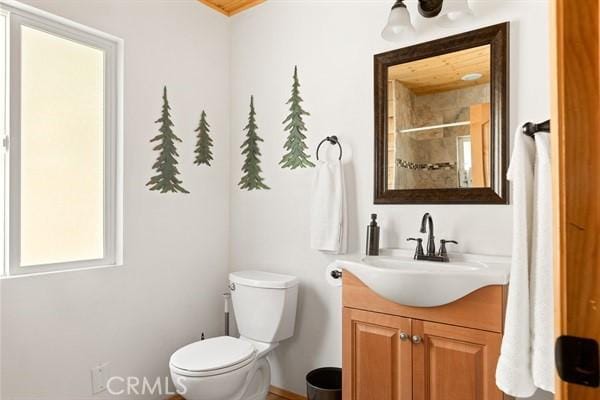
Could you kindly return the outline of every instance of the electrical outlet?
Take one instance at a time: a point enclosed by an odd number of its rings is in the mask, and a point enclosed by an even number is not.
[[[105,363],[95,367],[91,369],[92,385],[92,393],[95,394],[101,393],[107,389],[108,367],[109,363]]]

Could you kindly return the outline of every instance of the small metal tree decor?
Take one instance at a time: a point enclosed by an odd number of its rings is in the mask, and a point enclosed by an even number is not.
[[[177,160],[178,154],[174,143],[182,140],[173,133],[172,128],[174,125],[170,118],[170,108],[167,96],[167,89],[165,85],[163,92],[163,97],[162,116],[155,122],[161,124],[158,135],[152,138],[150,142],[159,142],[152,150],[159,151],[158,157],[152,168],[157,171],[157,175],[153,176],[146,185],[153,191],[159,191],[162,193],[173,192],[190,193],[181,186],[182,182],[177,176],[180,174],[177,167],[178,162]]]
[[[210,163],[213,159],[211,148],[213,147],[213,141],[209,134],[210,130],[210,126],[206,119],[206,114],[204,109],[201,114],[201,118],[198,126],[194,132],[198,132],[197,135],[197,140],[196,147],[195,151],[196,155],[194,163],[197,165],[205,164],[209,166],[211,165]]]
[[[316,165],[310,161],[310,155],[305,152],[309,147],[305,144],[306,135],[304,133],[307,129],[303,120],[303,115],[311,115],[302,108],[301,103],[303,100],[300,96],[300,85],[296,66],[294,69],[292,92],[291,97],[286,104],[290,104],[290,113],[283,122],[285,131],[289,132],[286,142],[284,146],[287,152],[279,163],[284,168],[294,169],[298,167],[304,168],[309,167],[313,167]]]
[[[247,131],[246,138],[241,147],[242,149],[242,155],[245,155],[245,161],[242,168],[243,176],[238,184],[240,188],[248,191],[255,190],[271,189],[264,183],[264,178],[261,177],[260,158],[261,155],[259,146],[259,142],[265,141],[257,135],[257,127],[255,118],[256,114],[254,106],[253,96],[251,96],[250,111],[247,126],[243,129]]]

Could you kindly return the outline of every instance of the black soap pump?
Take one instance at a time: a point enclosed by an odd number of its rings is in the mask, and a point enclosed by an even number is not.
[[[379,256],[379,244],[380,228],[377,224],[377,214],[371,214],[371,221],[367,228],[366,253],[367,256]]]

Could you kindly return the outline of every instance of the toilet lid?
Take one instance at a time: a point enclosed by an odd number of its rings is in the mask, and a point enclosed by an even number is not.
[[[171,357],[170,364],[179,369],[194,372],[203,372],[223,369],[243,363],[254,356],[255,350],[251,343],[242,340],[227,336],[222,336],[208,339],[190,344],[176,351]]]

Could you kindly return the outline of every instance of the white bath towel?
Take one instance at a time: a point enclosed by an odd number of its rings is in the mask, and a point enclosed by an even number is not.
[[[347,228],[346,205],[344,176],[342,162],[338,160],[332,161],[320,161],[315,169],[311,207],[311,248],[335,254],[345,254],[347,246]]]
[[[554,366],[554,304],[552,226],[553,215],[552,208],[552,183],[550,134],[546,132],[539,132],[535,134],[536,155],[535,159],[534,186],[532,253],[530,274],[531,306],[530,317],[531,325],[532,367],[533,383],[539,388],[554,393],[554,381],[555,377]]]
[[[530,397],[536,390],[533,380],[531,366],[529,269],[532,228],[533,183],[535,144],[532,139],[522,134],[519,128],[515,135],[515,143],[508,173],[508,178],[512,183],[513,226],[512,262],[505,320],[505,327],[500,356],[496,372],[496,384],[506,394],[517,397]]]

